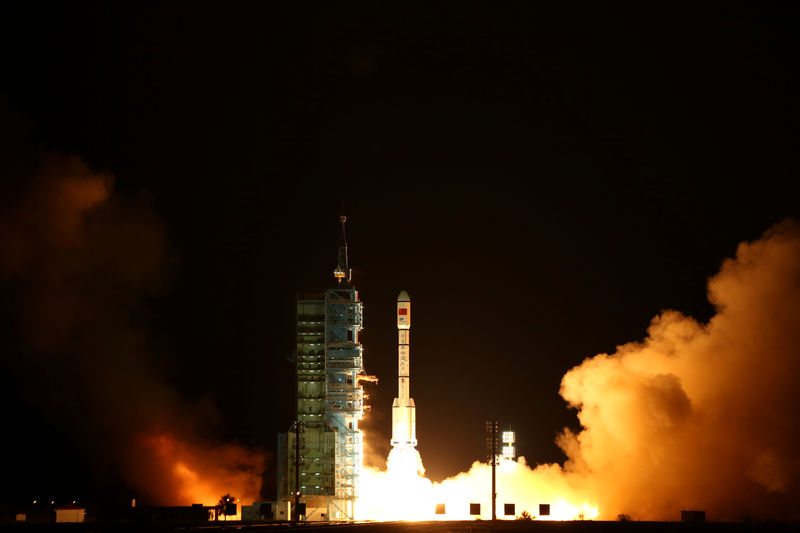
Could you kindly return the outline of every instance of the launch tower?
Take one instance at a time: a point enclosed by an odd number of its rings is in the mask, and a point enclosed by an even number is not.
[[[304,520],[354,520],[354,504],[359,495],[359,482],[363,461],[362,433],[358,426],[363,414],[363,390],[359,382],[363,375],[362,347],[358,340],[363,320],[363,308],[356,289],[351,283],[345,228],[345,216],[340,218],[341,234],[337,266],[333,273],[338,284],[322,293],[297,293],[297,340],[296,349],[297,419],[304,429],[299,433],[287,432],[279,435],[279,499],[294,502],[295,491],[299,490],[305,507]],[[298,451],[300,468],[298,476],[295,467]],[[295,443],[298,434],[300,442]]]

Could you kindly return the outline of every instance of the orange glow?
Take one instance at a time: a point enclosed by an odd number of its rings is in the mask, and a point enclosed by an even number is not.
[[[233,445],[208,445],[190,444],[170,434],[165,433],[144,439],[142,451],[145,455],[139,463],[138,484],[149,491],[154,486],[159,486],[160,494],[148,494],[150,499],[159,503],[175,505],[186,505],[197,503],[211,506],[217,504],[222,495],[229,494],[240,499],[243,504],[248,505],[259,498],[260,485],[264,459],[262,455]]]

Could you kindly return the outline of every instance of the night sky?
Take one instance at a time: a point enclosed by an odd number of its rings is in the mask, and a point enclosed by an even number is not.
[[[652,10],[632,5],[554,7],[522,3],[409,6],[306,5],[286,12],[271,4],[234,7],[175,2],[157,6],[109,2],[5,7],[2,17],[0,120],[3,166],[0,208],[11,212],[27,189],[29,176],[8,161],[54,153],[77,155],[93,170],[114,174],[114,195],[147,203],[164,226],[170,260],[163,288],[147,296],[145,319],[157,376],[190,403],[214,405],[223,415],[213,423],[213,438],[275,453],[277,433],[286,430],[294,412],[292,354],[296,291],[328,288],[336,265],[339,213],[345,212],[353,278],[365,307],[365,366],[381,383],[367,386],[372,410],[364,424],[377,451],[388,453],[392,399],[396,394],[395,298],[405,288],[413,300],[411,391],[417,406],[419,449],[430,478],[439,480],[467,469],[474,459],[485,459],[483,422],[491,417],[517,430],[519,453],[532,463],[564,460],[553,439],[564,426],[578,428],[578,420],[558,394],[562,374],[588,357],[644,337],[650,320],[663,309],[676,309],[705,322],[713,313],[704,285],[741,241],[753,240],[784,217],[799,218],[797,11],[773,5],[706,3]],[[7,453],[0,498],[126,495],[125,485],[112,466],[97,466],[96,445],[88,447],[24,385],[17,298],[3,297],[0,396],[4,405]],[[274,497],[273,463],[266,474],[265,497]],[[9,296],[16,291],[14,279],[0,285]]]

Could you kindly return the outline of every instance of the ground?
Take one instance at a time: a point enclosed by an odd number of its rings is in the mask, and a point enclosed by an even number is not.
[[[334,533],[356,532],[361,533],[509,533],[520,532],[543,533],[598,533],[602,532],[647,533],[688,533],[696,531],[707,533],[739,533],[751,531],[782,532],[800,531],[800,522],[702,523],[693,524],[677,522],[637,522],[633,521],[617,522],[589,521],[501,521],[451,521],[339,524],[301,524],[294,527],[287,523],[253,524],[244,525],[231,523],[219,526],[206,524],[194,526],[174,525],[111,524],[103,525],[91,524],[5,525],[3,531],[23,532],[42,531],[57,531],[61,533],[131,533],[141,531],[161,532],[174,531],[190,532],[243,531],[252,532],[301,531],[308,533],[319,531]]]

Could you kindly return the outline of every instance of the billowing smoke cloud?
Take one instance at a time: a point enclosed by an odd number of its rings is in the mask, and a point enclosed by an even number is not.
[[[155,344],[148,334],[149,303],[164,291],[173,263],[162,224],[146,197],[127,199],[113,193],[113,176],[92,171],[78,158],[52,155],[36,158],[35,169],[19,183],[25,182],[0,215],[0,279],[10,295],[18,346],[1,361],[15,374],[28,401],[36,403],[65,431],[72,435],[100,470],[116,469],[145,501],[164,504],[214,503],[224,493],[247,499],[258,498],[264,455],[231,445],[219,445],[198,428],[212,426],[217,414],[213,408],[199,408],[178,397],[157,374]]]
[[[599,506],[601,515],[611,519],[617,512],[648,519],[676,519],[681,509],[705,509],[712,519],[736,520],[746,516],[790,517],[798,513],[798,474],[800,470],[800,390],[795,383],[800,367],[800,226],[792,220],[773,226],[759,241],[739,244],[735,259],[728,259],[708,284],[708,296],[717,313],[706,325],[675,311],[666,311],[654,319],[643,342],[624,344],[613,355],[599,354],[568,372],[562,381],[561,394],[576,409],[583,429],[577,436],[565,431],[558,441],[570,459],[564,466],[568,474],[580,477],[582,488]]]
[[[523,510],[536,517],[539,503],[551,504],[551,519],[595,518],[611,520],[623,515],[636,520],[679,520],[681,510],[705,510],[709,520],[740,520],[744,518],[795,518],[800,515],[800,416],[800,388],[796,383],[800,370],[800,224],[787,220],[771,228],[759,241],[741,244],[734,259],[725,260],[720,271],[708,281],[708,294],[717,314],[705,325],[676,311],[666,311],[654,318],[643,341],[620,345],[615,354],[598,354],[569,371],[562,380],[561,395],[577,410],[582,429],[577,435],[566,429],[556,440],[569,458],[564,465],[552,464],[529,467],[524,460],[504,463],[498,470],[498,515],[504,503],[515,503],[517,516]],[[400,505],[397,494],[410,493],[420,518],[434,519],[434,504],[445,503],[446,518],[469,518],[467,503],[482,503],[482,518],[490,517],[490,466],[476,461],[469,471],[435,484],[417,475],[413,467],[394,477],[391,467],[385,472],[366,468],[361,509],[363,517],[394,517]]]

